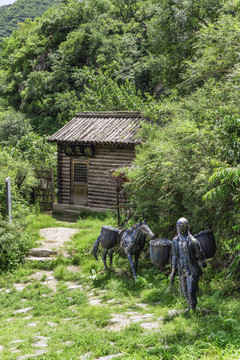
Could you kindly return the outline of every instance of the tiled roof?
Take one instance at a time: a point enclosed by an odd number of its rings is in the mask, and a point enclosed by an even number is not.
[[[85,112],[77,113],[74,118],[54,134],[47,140],[50,142],[76,142],[98,144],[135,144],[140,143],[140,139],[136,137],[137,130],[140,128],[140,121],[144,119],[139,112],[128,111],[124,112],[119,111],[117,112]]]

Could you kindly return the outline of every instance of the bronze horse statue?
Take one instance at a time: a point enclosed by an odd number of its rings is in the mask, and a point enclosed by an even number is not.
[[[106,263],[106,259],[107,253],[109,256],[110,267],[112,264],[112,257],[115,250],[120,250],[120,254],[125,254],[127,257],[131,267],[133,274],[135,280],[137,277],[136,273],[137,273],[138,262],[139,256],[145,245],[146,241],[146,237],[154,238],[154,233],[150,229],[145,221],[137,223],[130,228],[119,230],[119,229],[107,226],[103,226],[100,234],[94,244],[93,249],[93,255],[98,261],[97,252],[100,242],[103,248],[102,259],[104,264],[105,270],[109,270]],[[132,257],[134,254],[134,264],[132,258]]]

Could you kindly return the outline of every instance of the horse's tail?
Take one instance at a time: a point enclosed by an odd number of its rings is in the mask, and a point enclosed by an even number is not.
[[[93,246],[93,254],[96,260],[98,261],[97,251],[99,246],[100,240],[100,235],[99,235]]]

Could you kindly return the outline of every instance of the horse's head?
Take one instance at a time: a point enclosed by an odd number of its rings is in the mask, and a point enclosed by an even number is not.
[[[140,229],[141,233],[148,237],[152,239],[155,237],[154,233],[153,233],[147,224],[146,220],[142,221],[144,222],[140,222]]]

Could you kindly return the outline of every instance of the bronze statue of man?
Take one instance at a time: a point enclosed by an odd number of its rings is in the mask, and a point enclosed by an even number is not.
[[[179,276],[180,286],[181,293],[185,296],[189,307],[194,311],[196,310],[197,298],[198,282],[200,277],[202,273],[201,266],[206,268],[206,259],[200,244],[199,241],[192,236],[189,231],[189,225],[188,220],[184,218],[180,218],[177,222],[177,230],[178,236],[173,239],[172,244],[172,271],[170,277],[171,281],[169,286],[173,285],[175,276],[177,271]]]

